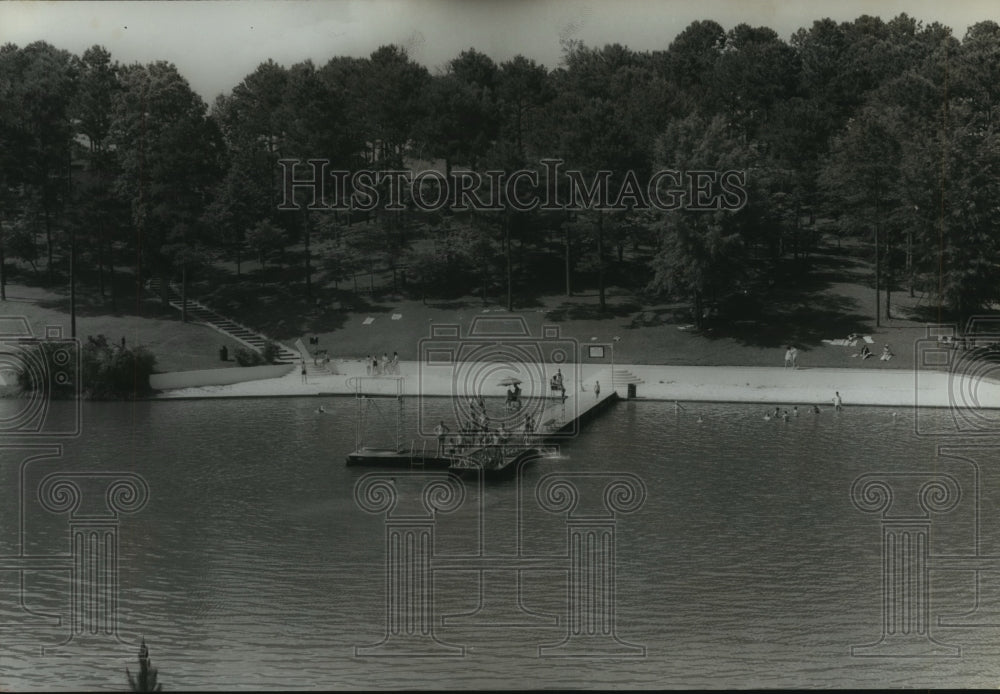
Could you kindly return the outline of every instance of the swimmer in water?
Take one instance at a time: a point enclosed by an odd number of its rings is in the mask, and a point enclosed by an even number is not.
[[[326,411],[322,405],[316,410],[316,413],[326,413]]]
[[[773,418],[769,410],[768,412],[766,412],[763,418],[765,421],[769,421]]]
[[[793,416],[797,417],[799,416],[799,412],[797,406],[794,406],[793,409]]]
[[[789,420],[789,414],[787,410],[786,409],[783,413],[782,417],[785,422],[788,422]]]
[[[697,423],[703,423],[703,418],[699,414],[697,421]]]
[[[819,414],[820,412],[820,410],[817,405],[814,404],[812,407],[812,410],[814,414]]]

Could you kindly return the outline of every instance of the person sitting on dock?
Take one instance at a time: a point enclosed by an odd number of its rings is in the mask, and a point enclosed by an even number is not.
[[[438,440],[438,456],[443,452],[446,438],[450,430],[444,423],[442,419],[439,424],[435,428],[434,432]]]

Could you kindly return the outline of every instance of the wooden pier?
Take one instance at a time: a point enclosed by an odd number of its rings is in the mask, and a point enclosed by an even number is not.
[[[398,439],[396,448],[369,448],[364,445],[364,426],[359,419],[356,450],[347,456],[348,465],[437,469],[444,469],[461,474],[469,474],[480,471],[490,478],[502,477],[512,474],[521,466],[533,460],[557,452],[557,443],[566,441],[580,432],[587,422],[604,411],[618,399],[618,395],[611,387],[611,372],[601,372],[594,381],[585,383],[578,390],[561,393],[554,391],[544,398],[545,406],[537,417],[534,433],[511,432],[505,442],[493,444],[466,444],[459,446],[447,444],[440,450],[436,441],[412,441],[408,449]],[[380,393],[382,398],[402,399],[401,383],[396,383],[390,393]],[[359,404],[364,405],[371,394],[365,395],[359,385],[358,390]],[[594,384],[603,380],[606,385],[595,395]]]
[[[606,378],[605,385],[598,396],[594,395],[593,384],[589,389],[572,392],[567,391],[565,399],[558,397],[546,398],[552,403],[547,405],[539,419],[539,423],[536,432],[543,440],[564,439],[579,432],[582,426],[618,399],[618,395],[611,387],[610,373],[602,373],[594,382],[600,382],[602,377]]]

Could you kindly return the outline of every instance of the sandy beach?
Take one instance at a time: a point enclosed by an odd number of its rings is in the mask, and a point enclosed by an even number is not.
[[[648,400],[831,405],[836,392],[840,393],[844,405],[1000,408],[1000,382],[940,371],[809,368],[656,366],[630,364],[616,368],[616,389],[623,398],[629,391],[622,381],[626,372],[636,384],[635,393],[638,400]],[[310,370],[305,384],[297,367],[284,377],[220,386],[181,388],[161,392],[156,399],[231,397],[324,396],[354,395],[358,389],[357,377],[366,375],[362,360],[334,362],[338,374],[321,374]],[[467,396],[474,391],[503,397],[505,390],[490,381],[492,372],[486,363],[451,367],[421,365],[416,362],[400,362],[399,377],[365,380],[365,393],[395,394],[399,379],[405,395],[434,397]],[[567,387],[592,391],[596,380],[604,390],[611,386],[611,369],[607,365],[585,366],[576,371],[571,367],[563,369]],[[521,365],[524,397],[548,395],[548,382],[556,367],[531,364]]]

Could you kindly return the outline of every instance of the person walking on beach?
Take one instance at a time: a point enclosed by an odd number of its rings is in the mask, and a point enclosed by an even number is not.
[[[792,366],[792,348],[789,344],[786,349],[784,360],[784,367],[787,368]]]
[[[797,369],[797,363],[798,351],[796,347],[792,346],[790,347],[791,357],[791,365],[793,369]]]
[[[600,386],[599,381],[595,381],[594,391],[595,393],[595,399],[599,399],[600,393]]]
[[[307,369],[306,364],[304,358],[301,361],[301,379],[303,384],[307,384]]]
[[[365,358],[366,376],[373,376],[372,369],[372,362],[371,355],[369,354]]]
[[[833,400],[833,404],[836,411],[842,411],[842,399],[838,390],[835,394]]]

